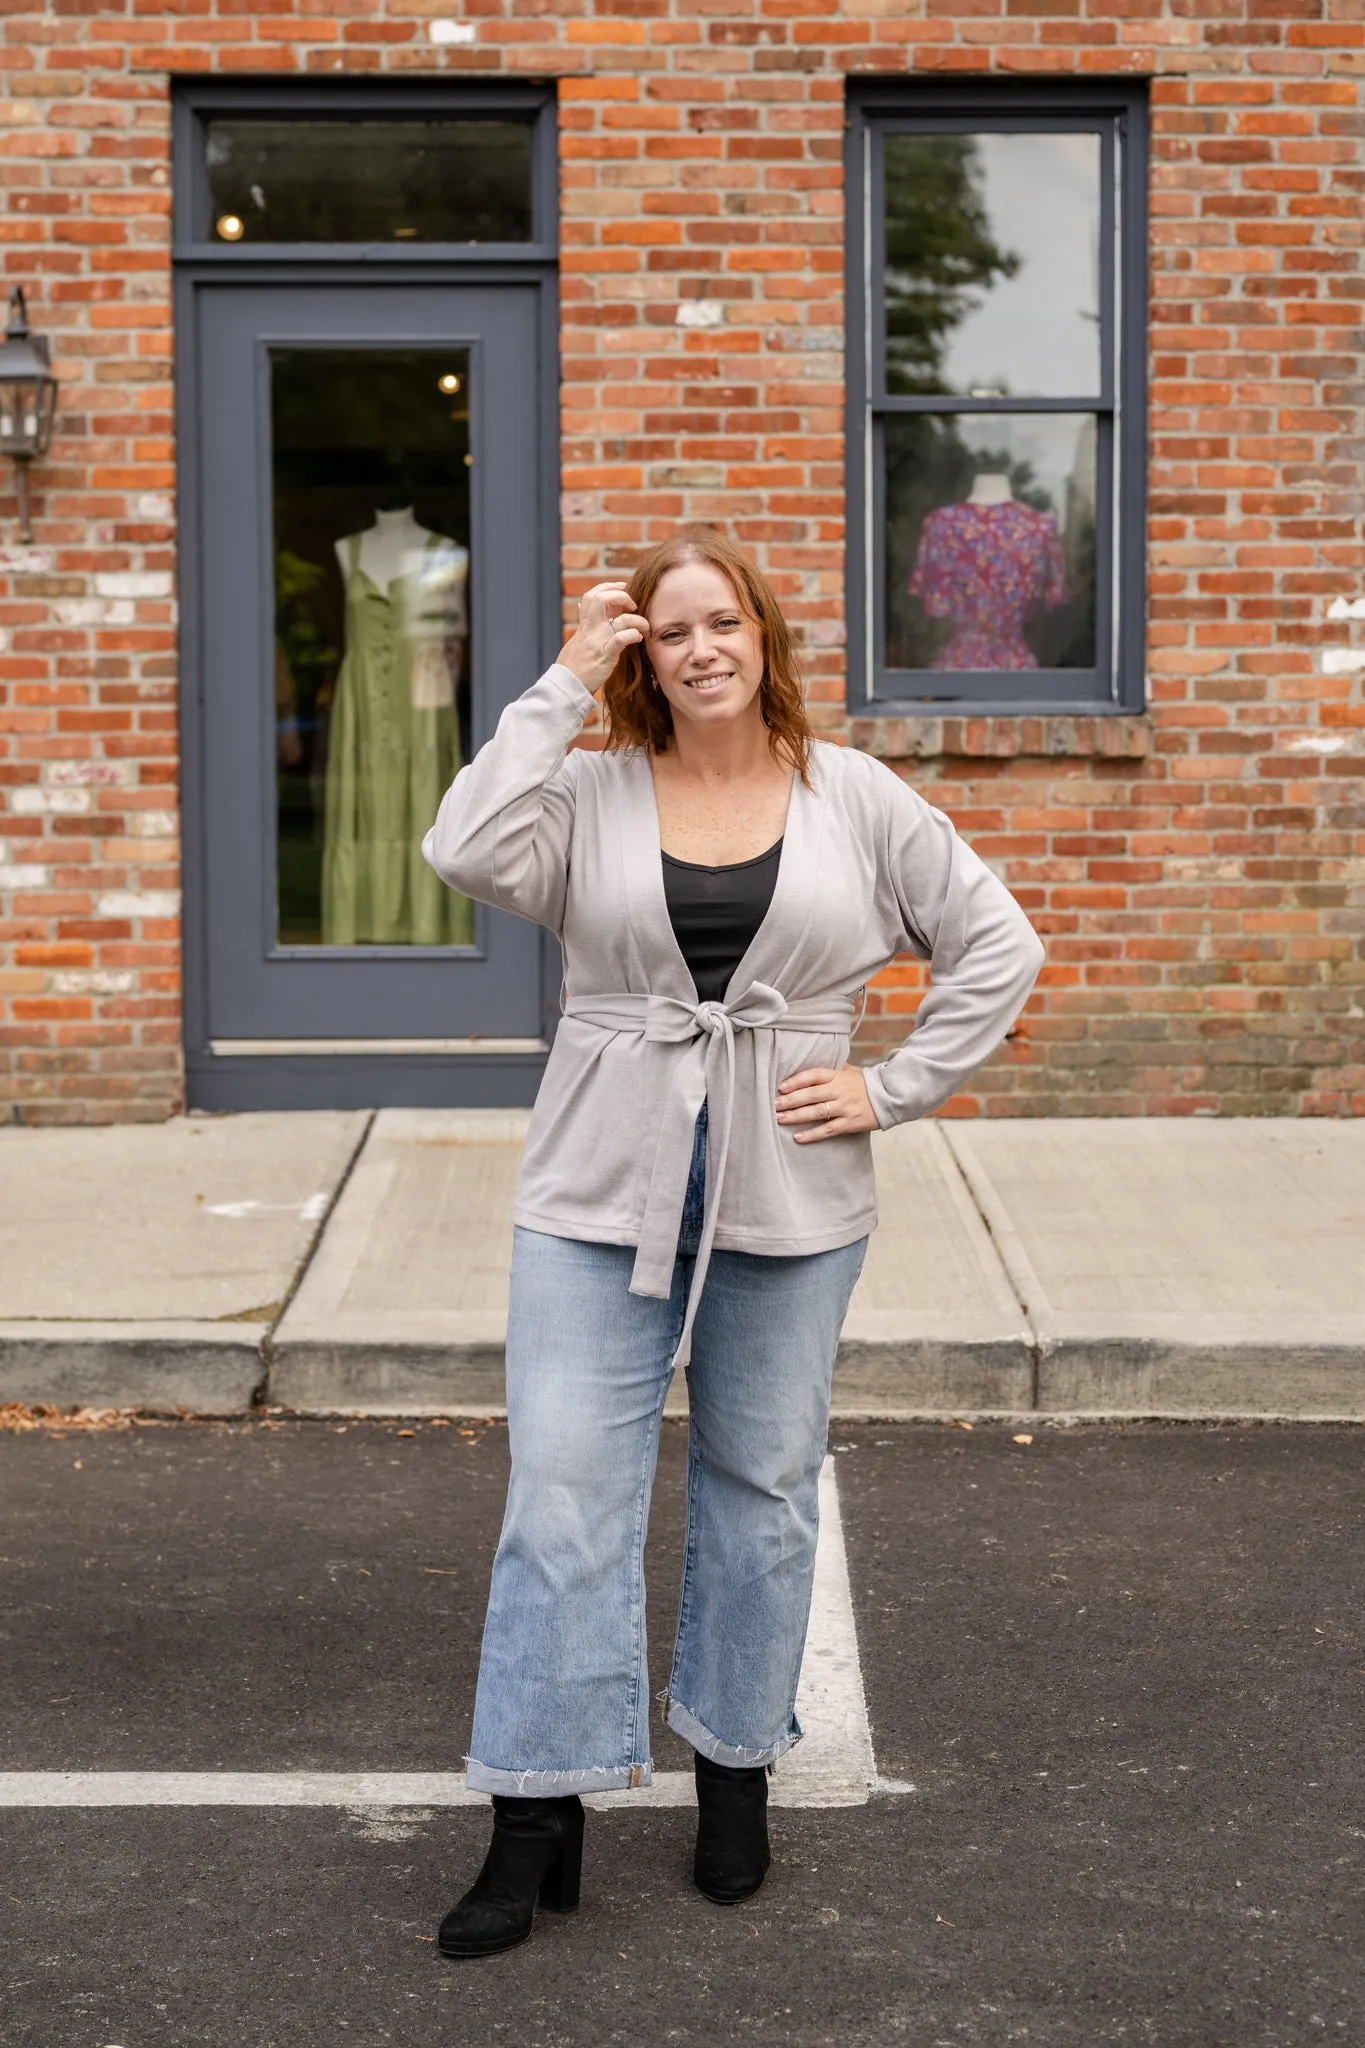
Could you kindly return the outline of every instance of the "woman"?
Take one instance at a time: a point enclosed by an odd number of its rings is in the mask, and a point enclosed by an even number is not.
[[[579,1793],[647,1784],[650,1771],[642,1554],[664,1396],[674,1364],[687,1363],[690,1415],[686,1559],[665,1718],[694,1748],[699,1819],[694,1878],[709,1899],[730,1904],[756,1891],[768,1867],[767,1773],[800,1732],[793,1708],[808,1616],[834,1350],[875,1215],[869,1132],[926,1114],[956,1090],[1003,1037],[1035,980],[1042,948],[1019,908],[944,817],[871,756],[813,740],[789,636],[771,587],[744,554],[714,529],[692,528],[652,549],[629,580],[595,585],[556,664],[503,714],[495,735],[454,781],[423,849],[453,889],[550,927],[565,952],[564,1010],[535,1108],[518,1195],[506,1353],[511,1480],[483,1638],[467,1783],[494,1796],[493,1840],[479,1878],[441,1924],[446,1955],[491,1954],[529,1934],[536,1902],[565,1911],[577,1905],[583,1824]],[[855,1001],[868,977],[905,950],[931,961],[935,981],[906,1045],[867,1070],[847,1064]],[[602,688],[611,724],[607,751],[570,750]]]

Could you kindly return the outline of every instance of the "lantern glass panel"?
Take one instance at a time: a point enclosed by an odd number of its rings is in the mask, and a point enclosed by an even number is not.
[[[49,443],[55,407],[55,380],[24,377],[0,380],[0,450],[11,455],[42,455]]]
[[[37,434],[36,397],[34,385],[29,379],[0,382],[0,438],[8,451],[14,453],[31,453]]]
[[[41,455],[46,452],[50,444],[54,422],[57,386],[55,378],[44,380],[39,388],[37,410],[37,442],[34,453]]]

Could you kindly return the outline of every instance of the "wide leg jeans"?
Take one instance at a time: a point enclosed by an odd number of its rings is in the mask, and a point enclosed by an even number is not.
[[[705,1110],[698,1128],[671,1293],[666,1301],[628,1293],[634,1249],[516,1230],[507,1343],[507,1393],[512,1472],[484,1632],[468,1772],[472,1790],[542,1797],[643,1785],[651,1777],[643,1554],[663,1406],[682,1326],[705,1193]],[[841,1327],[867,1239],[804,1258],[714,1252],[693,1330],[688,1378],[690,1415],[685,1562],[666,1712],[667,1723],[708,1758],[729,1765],[766,1765],[800,1738],[794,1704],[809,1612],[818,1522],[817,1485],[827,1439],[831,1371]]]

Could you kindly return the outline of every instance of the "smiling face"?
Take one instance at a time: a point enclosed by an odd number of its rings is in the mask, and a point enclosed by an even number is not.
[[[692,559],[664,574],[646,608],[651,630],[643,652],[678,725],[680,721],[699,729],[760,715],[758,699],[764,671],[763,635],[758,623],[743,610],[728,579],[711,563]]]

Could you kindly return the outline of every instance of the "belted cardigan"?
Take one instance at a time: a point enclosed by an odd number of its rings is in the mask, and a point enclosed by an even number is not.
[[[453,889],[548,927],[562,942],[565,1002],[532,1115],[514,1214],[517,1224],[556,1236],[636,1246],[632,1292],[668,1296],[699,1108],[708,1101],[707,1202],[680,1357],[712,1247],[778,1257],[816,1253],[856,1242],[877,1222],[870,1133],[799,1144],[775,1116],[777,1084],[800,1069],[846,1063],[856,1004],[868,978],[906,951],[931,963],[932,982],[908,1039],[885,1060],[863,1070],[872,1109],[882,1129],[927,1114],[959,1088],[1006,1034],[1042,965],[1042,946],[1013,898],[945,817],[874,757],[825,742],[813,746],[809,788],[795,776],[772,902],[721,1003],[700,1003],[667,914],[651,762],[643,751],[571,749],[595,700],[572,672],[557,663],[503,712],[494,735],[453,781],[422,847],[427,861]]]

